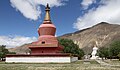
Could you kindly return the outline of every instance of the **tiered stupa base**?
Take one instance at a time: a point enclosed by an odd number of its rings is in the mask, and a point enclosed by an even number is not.
[[[6,58],[6,62],[8,62],[13,63],[11,62],[20,63],[70,63],[78,60],[78,57],[76,56],[72,56],[71,54],[59,53],[43,53],[45,54],[41,53],[43,54],[27,54],[29,55],[25,54],[21,54],[17,55],[18,54],[14,55],[7,55]]]

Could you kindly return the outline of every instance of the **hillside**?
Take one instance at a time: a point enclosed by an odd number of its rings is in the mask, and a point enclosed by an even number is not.
[[[28,44],[23,45],[18,47],[12,48],[7,49],[11,52],[16,52],[16,54],[26,54],[30,51],[28,47],[27,48]]]
[[[109,47],[109,45],[112,41],[119,40],[120,40],[120,25],[105,23],[107,22],[102,22],[90,28],[88,28],[83,30],[77,31],[73,33],[66,34],[59,37],[59,38],[63,38],[72,39],[78,46],[79,44],[79,47],[83,49],[87,54],[91,52],[92,50],[92,48],[95,44],[96,46],[96,41],[97,43],[97,47],[105,47],[103,46]]]
[[[58,37],[59,38],[63,38],[72,39],[74,42],[75,43],[78,45],[79,45],[79,47],[83,49],[85,52],[86,53],[88,54],[91,53],[92,49],[93,46],[96,45],[96,41],[97,43],[97,47],[109,47],[109,45],[112,41],[119,40],[120,40],[120,25],[105,23],[107,22],[102,22],[98,24],[90,28],[89,28],[82,30],[77,31],[73,33],[66,34]],[[13,51],[14,51],[18,53],[25,53],[29,51],[29,48],[28,50],[27,45],[24,45],[20,47],[16,47],[8,50]]]

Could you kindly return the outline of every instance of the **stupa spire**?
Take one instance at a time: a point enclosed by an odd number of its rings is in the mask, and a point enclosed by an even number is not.
[[[48,2],[47,5],[45,9],[46,13],[44,21],[51,21],[50,16],[50,8]]]

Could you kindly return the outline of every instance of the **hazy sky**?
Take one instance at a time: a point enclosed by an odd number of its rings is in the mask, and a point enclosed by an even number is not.
[[[36,40],[38,36],[37,29],[42,22],[43,22],[45,13],[45,7],[47,3],[49,3],[51,8],[51,12],[50,10],[51,15],[51,19],[53,23],[56,27],[57,29],[56,36],[59,36],[68,33],[74,32],[78,30],[84,29],[92,26],[104,21],[104,22],[108,22],[114,24],[120,24],[120,4],[120,0],[0,0],[0,45],[7,45],[8,47],[12,47],[19,46],[25,43],[29,43]]]

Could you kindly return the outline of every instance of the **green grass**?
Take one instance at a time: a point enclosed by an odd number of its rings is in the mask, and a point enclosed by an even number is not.
[[[93,60],[91,60],[90,63],[93,64],[99,64],[97,61]]]
[[[70,63],[10,63],[0,62],[0,70],[119,70],[120,66],[118,67],[112,67],[106,66],[102,66],[95,61],[94,60],[90,61],[89,60],[90,64],[84,64],[84,60],[81,60],[76,62]]]

